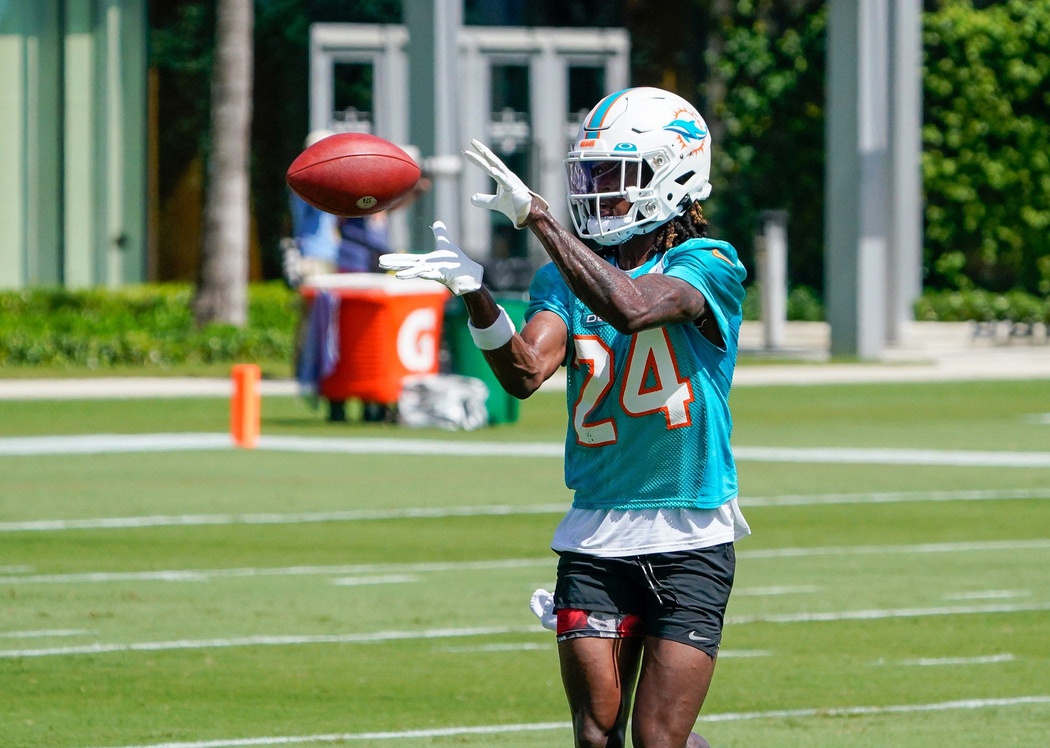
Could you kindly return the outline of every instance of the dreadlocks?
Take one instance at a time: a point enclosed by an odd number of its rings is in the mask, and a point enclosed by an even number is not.
[[[657,232],[654,243],[657,252],[665,252],[691,239],[707,237],[708,222],[703,215],[700,201],[694,201],[683,213],[662,226]]]

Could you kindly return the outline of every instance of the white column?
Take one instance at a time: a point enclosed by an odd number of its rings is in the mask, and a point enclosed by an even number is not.
[[[875,360],[881,355],[885,339],[888,232],[890,223],[889,104],[889,0],[831,0],[829,16],[827,130],[825,292],[833,353]]]
[[[782,210],[769,210],[762,213],[763,227],[758,245],[757,270],[757,280],[760,286],[762,322],[765,348],[769,350],[783,349],[786,338],[787,302],[787,212]]]
[[[892,0],[891,45],[892,76],[891,133],[891,212],[887,285],[886,340],[891,343],[900,343],[904,325],[914,318],[913,305],[922,292],[923,244],[923,209],[921,164],[922,142],[922,0]]]
[[[568,223],[563,160],[567,152],[563,148],[566,112],[568,108],[568,72],[565,59],[558,56],[551,41],[540,41],[540,52],[530,57],[530,125],[534,147],[535,183],[529,186],[546,199],[554,216],[563,223]],[[529,253],[541,264],[548,259],[538,240],[529,233]]]
[[[105,254],[105,272],[99,279],[112,288],[122,284],[124,273],[124,253],[128,237],[125,228],[125,209],[122,186],[125,174],[124,93],[121,77],[122,54],[121,33],[121,10],[118,0],[113,0],[105,10],[105,68],[104,72],[105,170],[105,189],[107,204],[103,250]]]
[[[473,138],[489,145],[488,123],[491,113],[491,70],[488,58],[479,51],[477,38],[468,30],[461,34],[461,89],[460,150],[466,149]],[[492,183],[479,169],[466,164],[460,176],[460,198],[462,205],[462,246],[473,258],[488,259],[491,254],[491,241],[492,231],[489,211],[471,206],[468,201],[473,194],[491,190]]]
[[[419,146],[422,159],[448,156],[460,152],[455,141],[459,109],[458,90],[458,38],[463,16],[462,0],[420,0],[404,4],[403,11],[408,32],[409,88],[412,107],[409,133],[414,145]],[[453,237],[459,236],[461,208],[459,204],[455,178],[441,177],[435,179],[430,193],[423,195],[412,208],[413,217],[411,230],[413,249],[426,250],[432,248],[433,238],[428,226],[435,218],[444,221]]]
[[[70,4],[67,9],[67,31],[65,37],[65,119],[68,124],[64,129],[64,184],[65,284],[69,287],[88,287],[95,282],[95,245],[98,233],[96,217],[98,202],[103,199],[96,178],[98,128],[96,124],[96,109],[97,89],[95,82],[96,57],[91,8],[86,4]]]
[[[0,102],[0,226],[5,227],[0,233],[0,288],[17,288],[23,285],[26,238],[26,201],[25,196],[27,158],[26,147],[26,108],[27,92],[25,83],[26,47],[23,37],[19,34],[13,19],[9,18],[0,30]]]
[[[411,146],[409,132],[408,75],[408,62],[405,50],[407,33],[403,26],[383,26],[383,46],[374,59],[375,78],[373,82],[374,120],[377,134],[401,146]],[[411,240],[408,217],[409,210],[402,209],[389,212],[388,234],[391,248],[400,251],[409,248]]]
[[[310,29],[309,54],[309,131],[328,129],[332,126],[333,106],[333,59],[331,54],[326,48],[327,27],[313,24]],[[304,140],[308,133],[302,133]]]

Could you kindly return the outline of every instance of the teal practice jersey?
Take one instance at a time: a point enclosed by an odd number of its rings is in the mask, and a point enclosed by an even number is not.
[[[634,277],[649,273],[661,273],[684,280],[703,293],[725,342],[721,349],[704,337],[694,323],[679,323],[624,336],[575,298],[553,263],[540,268],[531,284],[527,320],[540,311],[551,311],[563,319],[568,329],[567,374],[567,402],[569,419],[566,442],[565,484],[575,492],[573,507],[588,509],[647,509],[667,507],[714,508],[737,496],[737,474],[730,446],[732,423],[728,401],[736,359],[746,272],[731,244],[707,239],[694,239],[663,253],[629,273]]]

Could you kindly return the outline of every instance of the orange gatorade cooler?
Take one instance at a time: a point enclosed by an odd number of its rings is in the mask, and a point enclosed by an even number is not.
[[[451,293],[440,283],[421,279],[399,280],[392,275],[367,273],[347,273],[315,276],[307,280],[300,292],[310,302],[324,290],[338,301],[338,339],[338,359],[332,371],[320,381],[318,394],[331,402],[352,399],[389,404],[397,401],[402,389],[402,381],[409,376],[437,373],[445,304]]]

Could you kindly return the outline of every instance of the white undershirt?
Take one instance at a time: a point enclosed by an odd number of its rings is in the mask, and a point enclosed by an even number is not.
[[[594,510],[571,508],[555,530],[551,548],[556,551],[569,551],[603,557],[616,557],[669,552],[707,547],[736,541],[752,533],[735,498],[715,509],[697,509],[683,508],[636,510]]]

